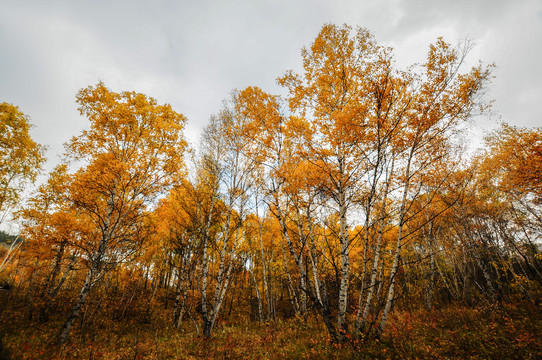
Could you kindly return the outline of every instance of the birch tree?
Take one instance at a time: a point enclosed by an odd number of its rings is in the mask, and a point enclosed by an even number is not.
[[[69,184],[68,201],[92,226],[92,230],[76,244],[82,253],[82,262],[88,270],[85,281],[59,334],[59,343],[64,343],[92,288],[107,272],[130,256],[145,238],[143,231],[148,222],[149,207],[157,195],[165,193],[182,174],[183,163],[182,156],[186,144],[182,135],[185,120],[184,116],[173,111],[170,105],[159,105],[155,99],[133,92],[114,93],[102,83],[78,91],[77,99],[80,113],[90,120],[90,129],[71,139],[66,145],[67,160],[81,167],[73,173]]]
[[[235,267],[240,265],[240,259],[236,254],[242,235],[241,228],[248,213],[248,191],[250,187],[250,174],[254,169],[255,162],[244,155],[246,144],[242,135],[245,117],[238,113],[233,105],[226,102],[222,111],[216,116],[212,117],[209,126],[205,129],[202,139],[202,148],[201,171],[205,177],[211,179],[211,186],[213,197],[212,203],[217,202],[215,206],[222,205],[224,209],[219,222],[220,229],[214,239],[204,233],[202,242],[203,250],[201,277],[201,309],[203,321],[203,333],[205,337],[210,337],[226,294]],[[210,278],[213,262],[215,266],[214,281],[214,291],[208,291],[211,284]],[[209,223],[213,212],[209,212]],[[233,100],[235,104],[235,93]]]
[[[35,142],[30,135],[31,124],[28,116],[21,112],[17,106],[3,102],[0,105],[0,224],[5,216],[5,211],[18,204],[21,193],[27,184],[33,182],[40,171],[45,159],[45,147]]]

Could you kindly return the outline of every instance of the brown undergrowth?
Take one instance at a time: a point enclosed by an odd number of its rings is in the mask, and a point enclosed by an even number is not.
[[[53,317],[45,324],[38,321],[26,321],[23,313],[16,310],[2,313],[0,329],[2,336],[0,359],[230,359],[394,359],[434,358],[451,359],[531,359],[542,358],[542,344],[538,340],[542,330],[542,315],[537,305],[527,302],[515,304],[507,304],[500,307],[481,307],[477,308],[453,307],[431,311],[396,311],[386,330],[379,339],[354,340],[342,345],[332,344],[327,333],[316,318],[279,320],[262,324],[250,321],[220,321],[212,338],[207,340],[197,335],[194,324],[188,320],[177,330],[168,323],[166,313],[155,316],[150,324],[131,320],[119,322],[102,318],[83,325],[79,324],[63,349],[53,345],[53,339],[62,322],[62,318]]]

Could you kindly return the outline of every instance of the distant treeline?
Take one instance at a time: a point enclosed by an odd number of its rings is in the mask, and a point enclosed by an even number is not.
[[[0,244],[5,244],[9,245],[11,244],[17,239],[18,235],[11,235],[7,233],[4,231],[0,230]]]

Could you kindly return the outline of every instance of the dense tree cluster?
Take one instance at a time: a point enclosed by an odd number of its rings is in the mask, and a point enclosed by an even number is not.
[[[90,128],[66,143],[66,157],[20,211],[25,243],[3,268],[0,276],[25,296],[26,317],[46,322],[53,315],[64,318],[57,340],[64,344],[77,318],[83,327],[96,316],[111,316],[120,323],[131,317],[153,322],[156,309],[167,309],[173,327],[189,320],[197,333],[210,338],[219,319],[246,317],[262,323],[280,318],[316,314],[334,342],[372,338],[385,329],[392,309],[437,308],[453,303],[469,306],[481,302],[493,305],[522,298],[539,301],[542,287],[542,258],[539,248],[542,232],[542,129],[525,129],[504,125],[486,137],[486,148],[470,159],[463,153],[463,130],[471,118],[488,110],[483,95],[491,79],[491,66],[480,65],[464,70],[469,44],[455,47],[440,39],[430,46],[425,62],[405,70],[396,68],[391,49],[378,44],[367,30],[326,24],[312,44],[302,50],[303,70],[299,74],[289,71],[277,79],[288,95],[281,97],[252,86],[234,93],[205,129],[198,148],[188,152],[182,133],[185,117],[151,98],[133,92],[115,93],[101,83],[81,90],[77,96],[80,111],[90,122]],[[0,205],[15,201],[19,185],[11,187],[11,179],[36,176],[32,169],[42,161],[42,148],[25,139],[33,157],[21,162],[5,157],[8,136],[0,136],[2,156]],[[25,118],[14,106],[1,104],[2,123]]]

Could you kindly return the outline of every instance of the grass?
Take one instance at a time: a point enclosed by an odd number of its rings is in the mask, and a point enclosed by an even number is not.
[[[537,306],[529,302],[492,308],[475,308],[453,307],[432,311],[396,311],[390,320],[389,326],[379,339],[373,339],[363,343],[354,341],[343,345],[332,344],[318,317],[309,317],[308,321],[296,318],[263,324],[244,320],[237,320],[233,323],[221,321],[217,324],[213,337],[207,340],[197,336],[192,322],[186,322],[177,330],[167,322],[169,313],[156,314],[151,323],[141,323],[134,321],[113,321],[103,317],[84,326],[77,325],[63,349],[50,344],[64,319],[58,317],[45,324],[37,322],[26,323],[22,314],[15,311],[2,315],[2,342],[4,349],[0,356],[9,359],[236,359],[396,359],[432,358],[451,359],[533,359],[542,358],[542,345],[538,338],[542,331],[542,315]]]

